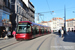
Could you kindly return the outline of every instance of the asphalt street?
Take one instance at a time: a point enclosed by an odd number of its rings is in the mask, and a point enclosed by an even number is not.
[[[70,37],[71,33],[72,32],[69,33],[65,36],[62,38],[60,38],[62,37],[57,34],[48,34],[34,39],[30,40],[16,41],[17,40],[13,38],[11,39],[1,40],[0,43],[0,50],[75,50],[75,41],[73,39],[74,39],[73,35],[74,36],[75,35],[73,32],[72,34],[73,36],[71,36],[71,38]],[[72,41],[67,40],[67,39],[71,39],[71,40]]]

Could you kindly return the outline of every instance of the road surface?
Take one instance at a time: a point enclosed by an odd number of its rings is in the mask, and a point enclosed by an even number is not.
[[[73,45],[69,45],[69,43],[67,46],[66,42],[62,41],[64,39],[55,34],[49,34],[42,36],[31,40],[19,41],[14,40],[16,39],[11,40],[10,39],[11,43],[5,42],[8,44],[4,46],[3,45],[2,47],[0,43],[1,48],[0,46],[0,50],[75,50]]]

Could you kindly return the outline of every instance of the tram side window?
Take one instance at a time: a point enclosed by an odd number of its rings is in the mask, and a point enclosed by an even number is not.
[[[39,33],[37,31],[37,27],[35,27],[35,34]]]
[[[44,29],[44,34],[46,30],[47,29]]]
[[[39,27],[37,30],[37,34],[39,34]]]
[[[31,33],[31,26],[29,24],[27,27],[27,33]]]
[[[42,35],[43,33],[43,28],[42,30]]]
[[[33,26],[32,29],[32,34],[35,35],[35,30]]]
[[[51,33],[51,28],[50,31]]]
[[[43,29],[43,35],[44,33],[44,27]]]
[[[48,34],[48,30],[47,28],[47,32]]]
[[[47,34],[47,30],[46,28],[46,32]]]

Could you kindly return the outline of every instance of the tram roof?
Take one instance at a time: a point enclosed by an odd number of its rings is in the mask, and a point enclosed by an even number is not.
[[[49,27],[44,25],[43,25],[32,22],[33,25],[36,25],[44,27]]]
[[[33,23],[29,21],[21,21],[18,23],[23,23],[27,22],[28,23]]]
[[[45,27],[49,27],[44,25],[43,25],[32,22],[28,21],[21,21],[18,23],[24,23],[25,22],[30,23],[34,25]]]

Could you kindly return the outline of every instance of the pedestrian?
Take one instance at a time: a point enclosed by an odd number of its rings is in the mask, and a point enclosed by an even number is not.
[[[61,33],[61,37],[63,37],[64,32],[62,28]]]
[[[15,38],[16,31],[14,30],[12,34],[14,37]]]
[[[10,39],[11,33],[9,30],[7,34]]]
[[[4,40],[9,37],[7,37],[7,32],[4,30],[3,29],[2,36],[4,39]]]
[[[59,28],[58,34],[59,32],[59,37],[61,34],[61,30]]]

